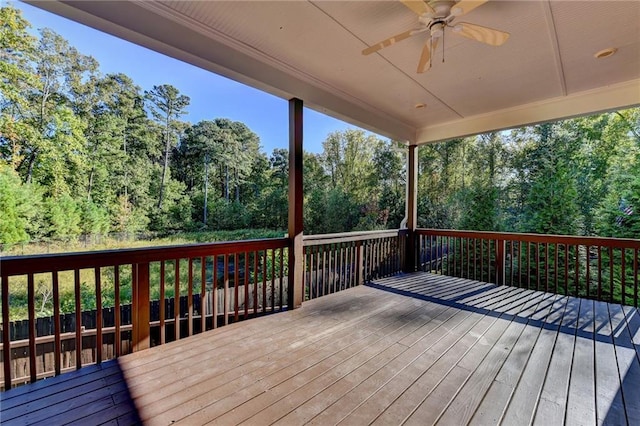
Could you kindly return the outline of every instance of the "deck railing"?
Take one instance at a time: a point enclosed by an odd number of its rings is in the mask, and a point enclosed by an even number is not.
[[[0,263],[2,323],[1,383],[4,389],[157,345],[237,321],[286,309],[289,239],[275,239],[67,254],[6,257]],[[638,306],[640,240],[527,234],[420,229],[416,231],[415,263],[417,269],[447,275]],[[395,274],[407,267],[407,230],[304,236],[304,299],[309,300],[352,287],[373,279]],[[25,316],[28,330],[25,339],[10,328],[11,322]],[[48,322],[52,331],[36,328]],[[60,295],[72,294],[71,301]]]
[[[551,292],[592,299],[638,306],[639,264],[640,240],[608,238],[489,232],[419,229],[417,233],[416,264],[420,270],[451,276]]]
[[[284,309],[287,303],[287,258],[289,239],[275,239],[65,254],[5,257],[0,260],[2,324],[2,359],[1,380],[3,389],[78,368],[89,363],[95,363],[244,319]],[[11,340],[10,321],[20,318],[20,304],[26,307],[28,339]],[[53,320],[53,333],[36,329],[36,317],[47,316]],[[73,293],[72,304],[60,298],[64,291]]]
[[[403,269],[406,247],[407,230],[385,230],[381,231],[358,232],[304,236],[304,278],[305,300],[313,299],[358,285],[369,280],[391,275],[399,272]]]

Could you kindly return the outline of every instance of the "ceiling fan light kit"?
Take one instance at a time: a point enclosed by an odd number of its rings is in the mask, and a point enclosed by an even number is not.
[[[450,28],[454,34],[493,46],[501,46],[509,37],[509,33],[475,24],[463,22],[451,25],[455,19],[486,3],[489,0],[432,0],[428,1],[416,0],[399,0],[403,5],[418,15],[419,27],[390,37],[363,50],[361,54],[366,55],[374,53],[395,43],[415,35],[423,33],[428,33],[418,64],[417,73],[422,73],[431,68],[431,53],[436,47],[440,39],[444,40],[446,29]]]

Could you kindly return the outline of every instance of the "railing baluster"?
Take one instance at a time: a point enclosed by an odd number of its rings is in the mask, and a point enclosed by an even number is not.
[[[36,357],[36,344],[35,340],[36,336],[35,319],[35,294],[34,277],[31,272],[28,276],[28,312],[29,326],[28,330],[29,338],[29,358],[30,380],[32,383],[36,381],[37,376]]]
[[[635,249],[634,252],[634,264],[633,268],[634,284],[634,306],[638,308],[638,302],[639,268],[639,255],[640,249]]]
[[[508,278],[505,279],[509,282],[505,284],[512,286],[513,285],[514,277],[513,269],[514,265],[513,256],[514,258],[514,241],[505,241],[505,245],[506,244],[508,243],[509,247],[508,254],[509,252],[509,271]]]
[[[117,357],[121,356],[121,317],[120,294],[120,269],[119,265],[114,265],[114,306],[115,324],[115,335],[114,340],[116,358]]]
[[[323,245],[317,245],[319,246],[312,247],[313,251],[314,263],[315,267],[314,272],[314,278],[315,294],[320,297],[325,295],[322,278],[323,277],[322,268],[324,267],[322,255],[323,251]]]
[[[586,277],[586,294],[587,298],[591,298],[590,285],[590,245],[585,245],[586,251],[586,273],[585,271]]]
[[[217,266],[219,257],[217,253],[212,256],[212,326],[214,330],[218,327],[218,317],[219,313],[218,308],[218,275]]]
[[[536,290],[540,290],[541,286],[540,269],[540,248],[539,243],[535,243],[535,249],[536,275]]]
[[[322,268],[321,272],[322,288],[322,294],[324,295],[328,294],[328,284],[327,280],[328,280],[327,274],[328,262],[328,257],[326,245],[321,245],[320,247],[322,251]]]
[[[558,273],[559,251],[559,245],[556,243],[554,243],[554,292],[558,294]]]
[[[283,293],[284,287],[284,249],[280,247],[279,254],[280,252],[279,259],[280,259],[279,278],[280,285],[279,288],[279,293],[280,299],[279,310],[282,310],[284,305],[284,297]]]
[[[248,319],[249,311],[249,258],[248,253],[246,250],[244,253],[244,319]]]
[[[599,244],[597,250],[598,262],[597,260],[598,268],[598,277],[597,294],[598,300],[602,300],[602,248]]]
[[[622,305],[626,304],[626,255],[625,250],[623,247],[621,250],[620,248],[621,254],[621,278],[620,276],[622,295]]]
[[[2,295],[2,317],[3,325],[2,329],[3,343],[3,362],[4,384],[4,390],[8,390],[12,388],[11,354],[10,337],[10,329],[9,325],[10,323],[9,300],[9,277],[4,275],[1,277]]]
[[[267,272],[268,254],[268,250],[265,249],[263,259],[263,266],[262,297],[262,314],[265,314],[267,310]]]
[[[610,293],[609,298],[610,302],[613,302],[614,290],[614,256],[613,247],[609,245],[609,285]]]
[[[188,336],[193,336],[193,258],[189,256],[188,261],[188,272],[187,295],[187,317],[188,321],[187,328]]]
[[[481,239],[480,242],[480,281],[485,282],[484,275],[484,240]]]
[[[360,285],[364,284],[363,276],[364,272],[364,266],[363,262],[364,262],[363,256],[364,258],[363,243],[359,240],[356,244],[356,251],[357,257],[356,266],[357,270],[356,285]]]
[[[166,339],[166,333],[165,318],[166,314],[165,309],[166,304],[165,287],[165,261],[160,261],[160,299],[159,303],[160,327],[160,343],[165,345]]]
[[[177,342],[181,337],[181,325],[180,292],[180,263],[179,259],[175,259],[174,276],[174,338]]]
[[[96,363],[99,364],[102,362],[103,341],[102,330],[103,326],[102,303],[101,275],[101,271],[98,266],[94,271],[95,275],[95,282],[96,304]]]
[[[79,269],[74,269],[74,282],[75,304],[75,330],[76,368],[80,369],[82,365],[82,348],[83,344],[82,339],[82,321],[81,298],[80,275]]]
[[[564,244],[564,256],[565,260],[564,271],[564,287],[565,295],[569,295],[569,273],[568,275],[569,268],[568,270],[569,264],[569,253],[570,249],[568,244]]]
[[[238,262],[238,254],[234,252],[233,256],[234,262],[234,322],[237,322],[239,319],[239,270],[240,270]]]
[[[62,354],[61,339],[60,307],[59,284],[59,276],[58,271],[53,271],[52,274],[53,299],[54,311],[54,368],[56,376],[61,374],[61,358]],[[8,327],[8,323],[6,323]]]
[[[329,269],[328,274],[329,272],[330,288],[330,293],[332,293],[336,292],[335,283],[335,251],[333,245],[329,245]]]
[[[224,254],[223,266],[224,284],[223,301],[223,305],[224,325],[228,325],[229,321],[229,297],[230,299],[229,290],[229,254]]]
[[[258,285],[259,269],[259,264],[258,260],[259,256],[259,252],[254,250],[253,255],[254,260],[253,267],[253,313],[256,318],[258,314],[258,291],[259,283]]]
[[[338,291],[344,290],[344,249],[342,244],[338,242],[337,249],[337,278],[338,282],[337,287]]]
[[[305,296],[304,301],[311,300],[315,298],[314,294],[313,265],[313,247],[305,247],[304,250],[303,269],[304,267],[305,292]]]
[[[275,261],[275,248],[271,253],[271,259],[272,263],[271,274],[271,312],[275,312],[275,284],[276,286],[275,277],[276,264]]]
[[[579,249],[579,245],[576,244],[574,247],[575,253],[575,274],[574,278],[575,286],[575,296],[578,297],[580,296],[579,285],[579,255],[580,257]]]
[[[202,256],[200,259],[201,272],[200,307],[200,323],[201,321],[200,332],[202,333],[206,331],[206,284],[206,256]]]
[[[469,259],[469,241],[472,239],[468,238],[466,238],[464,239],[467,245],[466,252],[467,267],[467,271],[465,277],[465,278],[469,279],[469,266],[470,268]]]
[[[520,241],[519,240],[517,249],[518,257],[518,287],[522,287],[523,286],[522,279],[523,261],[522,256],[522,241]]]

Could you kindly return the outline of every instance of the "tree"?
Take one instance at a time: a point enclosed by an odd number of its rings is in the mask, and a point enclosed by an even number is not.
[[[162,127],[164,146],[163,165],[157,207],[162,210],[163,198],[168,177],[169,167],[169,158],[172,147],[178,143],[177,137],[185,125],[178,119],[183,115],[187,113],[186,108],[190,103],[190,98],[179,93],[178,89],[170,85],[164,84],[159,86],[155,86],[149,91],[145,92],[146,97],[151,114]]]
[[[23,184],[16,172],[6,165],[0,164],[0,213],[0,244],[7,245],[28,241],[30,232],[34,231],[33,226],[37,228],[38,224],[37,215],[40,208],[41,200],[40,194],[30,185]]]
[[[330,178],[330,184],[333,189],[340,188],[357,202],[364,202],[370,200],[371,193],[370,191],[371,175],[373,167],[373,155],[377,146],[384,143],[374,135],[366,135],[364,131],[358,130],[349,130],[342,132],[332,132],[323,143],[322,161]]]
[[[34,70],[29,66],[36,52],[36,39],[27,32],[31,25],[22,16],[20,11],[11,7],[0,7],[0,156],[9,162],[12,168],[16,170],[24,155],[22,147],[26,140],[34,136],[34,131],[31,127],[21,120],[21,112],[29,107],[25,93],[38,85],[38,80]]]

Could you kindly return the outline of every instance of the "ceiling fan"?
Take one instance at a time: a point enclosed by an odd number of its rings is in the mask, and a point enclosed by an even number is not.
[[[501,46],[509,37],[509,33],[478,25],[464,22],[453,24],[455,19],[486,3],[488,0],[404,0],[400,0],[405,6],[417,14],[420,26],[393,36],[362,50],[362,55],[368,55],[415,35],[427,32],[428,36],[418,63],[417,73],[423,73],[431,67],[431,53],[437,46],[440,40],[444,40],[445,28],[451,28],[452,33],[474,40],[494,46]]]

